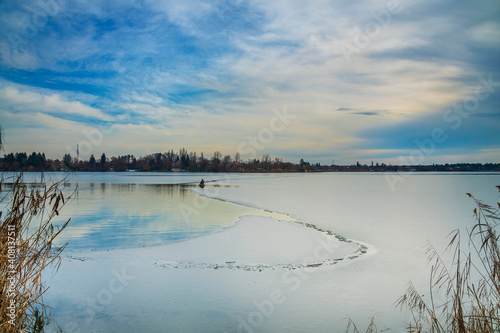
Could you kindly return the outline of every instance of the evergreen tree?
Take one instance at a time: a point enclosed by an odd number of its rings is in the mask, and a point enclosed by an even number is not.
[[[19,167],[22,169],[28,166],[28,158],[26,153],[24,152],[20,153],[16,153],[15,156],[16,161],[19,163]]]
[[[69,168],[71,167],[72,163],[72,159],[70,154],[68,153],[66,153],[63,157],[63,163]]]

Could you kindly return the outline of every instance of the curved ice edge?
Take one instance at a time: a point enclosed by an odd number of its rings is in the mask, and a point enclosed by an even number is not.
[[[223,264],[217,263],[199,263],[188,261],[165,261],[159,260],[154,263],[155,267],[170,268],[181,268],[190,269],[194,268],[201,269],[225,269],[250,271],[277,270],[316,269],[316,268],[332,266],[342,262],[346,263],[358,260],[363,256],[375,254],[374,248],[366,243],[346,238],[327,229],[323,229],[311,223],[297,220],[286,213],[281,213],[253,206],[240,202],[222,199],[217,197],[210,196],[200,193],[194,189],[185,189],[191,190],[198,195],[212,199],[231,203],[264,211],[287,216],[293,220],[283,220],[272,217],[268,217],[280,221],[285,221],[301,225],[305,227],[311,228],[319,232],[330,236],[334,236],[339,242],[348,243],[353,243],[357,245],[357,249],[352,253],[341,258],[329,259],[320,262],[306,263],[302,264],[298,263],[280,264],[269,265],[263,264],[250,264],[238,263],[235,261],[228,261]]]
[[[358,244],[358,248],[353,254],[347,255],[341,258],[329,259],[322,262],[318,262],[305,264],[277,264],[273,265],[257,264],[240,264],[235,261],[229,261],[224,264],[206,263],[201,263],[177,261],[170,261],[166,262],[161,260],[154,263],[154,266],[163,268],[204,269],[227,269],[234,270],[257,271],[261,272],[264,270],[308,270],[336,265],[341,262],[351,262],[359,258],[363,255],[368,253],[368,248],[366,245],[357,243]]]

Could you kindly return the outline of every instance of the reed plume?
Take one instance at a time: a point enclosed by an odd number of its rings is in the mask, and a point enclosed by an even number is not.
[[[1,241],[0,246],[0,331],[8,333],[13,332],[41,332],[48,317],[47,309],[43,302],[43,295],[47,288],[42,279],[44,270],[50,265],[55,265],[56,271],[60,264],[60,255],[66,245],[56,247],[54,240],[69,223],[70,218],[59,226],[55,226],[52,222],[59,214],[60,210],[67,202],[75,192],[65,195],[62,189],[64,185],[64,180],[50,184],[42,181],[34,186],[29,186],[23,182],[23,175],[18,175],[11,178],[8,184],[2,178],[0,188],[9,188],[3,191],[1,201],[6,207],[6,213],[0,212]]]

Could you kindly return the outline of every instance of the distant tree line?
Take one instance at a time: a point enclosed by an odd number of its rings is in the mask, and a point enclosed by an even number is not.
[[[435,172],[458,171],[468,172],[487,171],[500,171],[500,163],[453,163],[425,165],[396,165],[381,163],[362,164],[358,161],[356,164],[350,165],[344,165],[342,166],[338,165],[334,166],[334,171],[349,172],[424,172]]]
[[[24,152],[20,153],[12,153],[4,155],[4,157],[1,165],[3,170],[10,170],[37,171],[46,170],[48,166],[48,162],[44,154],[34,152],[29,156]]]
[[[259,159],[250,159],[243,161],[238,152],[234,156],[224,155],[218,150],[210,157],[205,157],[203,153],[189,152],[183,148],[176,152],[172,150],[162,153],[156,153],[137,158],[133,155],[127,155],[107,157],[105,153],[96,157],[92,154],[88,160],[80,160],[66,152],[61,160],[47,159],[44,153],[34,152],[29,155],[24,152],[4,154],[4,159],[0,159],[0,170],[7,171],[126,171],[134,170],[139,171],[161,171],[165,172],[178,171],[203,172],[327,172],[349,172],[422,171],[500,171],[500,163],[467,163],[420,165],[395,165],[380,163],[362,164],[358,162],[351,165],[322,165],[318,163],[312,164],[302,159],[297,163],[285,162],[279,158],[272,158],[269,154],[265,154]]]
[[[204,153],[189,152],[183,148],[178,152],[170,151],[162,153],[156,153],[137,158],[133,155],[113,156],[109,159],[104,152],[99,158],[93,155],[87,160],[79,160],[67,153],[60,159],[51,160],[46,158],[44,153],[33,152],[30,156],[26,153],[8,153],[0,161],[0,169],[6,171],[124,171],[162,171],[166,172],[175,171],[208,172],[298,172],[310,167],[309,162],[301,165],[285,162],[278,158],[272,159],[269,154],[264,154],[261,159],[242,160],[238,152],[233,156],[227,155],[223,156],[221,152],[217,151],[209,158],[205,157]]]

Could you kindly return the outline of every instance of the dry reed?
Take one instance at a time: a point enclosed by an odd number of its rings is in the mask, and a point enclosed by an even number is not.
[[[476,207],[473,211],[476,222],[467,236],[467,244],[462,244],[460,230],[453,231],[448,247],[452,252],[452,264],[446,264],[442,256],[430,244],[427,252],[432,265],[430,277],[429,294],[427,298],[419,293],[411,283],[406,292],[396,303],[400,306],[409,309],[413,317],[413,323],[407,328],[409,332],[415,333],[426,332],[432,333],[453,332],[463,333],[490,332],[500,332],[500,262],[499,237],[496,232],[500,218],[500,203],[495,207],[486,204],[469,193],[466,194],[474,200]],[[444,296],[444,301],[436,304],[436,295]],[[466,251],[461,250],[465,247]]]
[[[475,222],[470,232],[467,233],[467,244],[462,244],[460,231],[456,230],[451,233],[451,238],[448,247],[452,254],[451,264],[447,264],[445,260],[430,243],[426,252],[431,266],[428,296],[421,294],[411,282],[404,295],[398,299],[397,306],[409,309],[413,320],[406,328],[407,332],[414,333],[487,333],[500,332],[500,249],[499,240],[500,236],[496,232],[500,218],[500,202],[496,203],[496,207],[486,204],[469,193],[466,194],[473,199],[476,205],[473,211]],[[358,329],[350,318],[345,332],[359,333]],[[373,317],[365,333],[378,333]],[[438,303],[437,299],[444,299]],[[495,186],[500,190],[500,186]],[[463,251],[464,246],[467,250]]]
[[[68,224],[70,220],[65,221],[61,226],[54,226],[51,221],[59,214],[59,210],[63,207],[72,194],[66,196],[62,190],[64,180],[50,184],[43,182],[40,186],[28,187],[23,181],[23,176],[19,175],[12,178],[12,185],[6,194],[2,194],[2,201],[7,204],[6,214],[0,213],[1,230],[0,257],[1,276],[0,283],[0,332],[39,332],[43,330],[47,316],[47,310],[43,303],[42,297],[47,288],[42,280],[43,271],[50,265],[55,265],[56,271],[60,264],[60,255],[66,245],[59,247],[55,246],[54,240]]]

